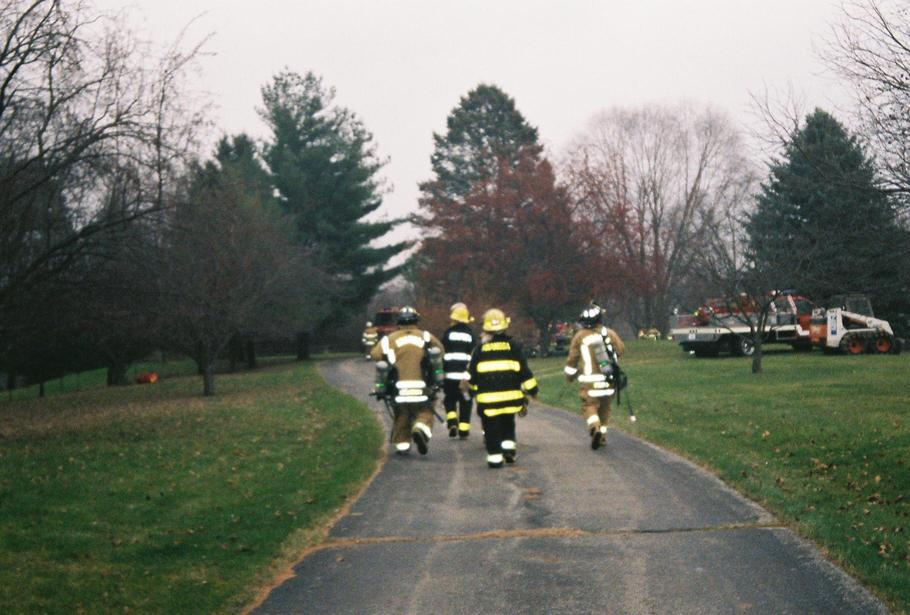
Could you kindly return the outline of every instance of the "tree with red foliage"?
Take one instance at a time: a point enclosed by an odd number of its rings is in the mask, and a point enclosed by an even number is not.
[[[461,299],[475,306],[502,306],[517,316],[531,320],[539,333],[541,348],[546,349],[549,343],[549,326],[555,319],[589,300],[597,290],[595,277],[605,272],[590,249],[593,241],[586,226],[574,222],[568,191],[557,183],[551,164],[531,150],[512,162],[502,161],[498,170],[475,183],[462,201],[425,199],[423,224],[429,234],[418,255],[418,283],[423,303],[447,303]]]

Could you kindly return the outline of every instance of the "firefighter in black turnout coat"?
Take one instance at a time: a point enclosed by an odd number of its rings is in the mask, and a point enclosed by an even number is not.
[[[515,414],[525,415],[527,403],[526,394],[536,397],[539,390],[537,382],[527,364],[519,345],[505,333],[509,325],[509,321],[500,309],[491,309],[484,313],[482,342],[474,349],[468,371],[468,380],[463,383],[462,388],[468,388],[474,393],[485,434],[488,467],[501,468],[504,462],[513,463],[516,457],[516,435]]]
[[[453,439],[456,435],[465,440],[470,434],[472,402],[470,394],[460,388],[460,383],[468,378],[467,369],[475,343],[474,335],[468,323],[473,321],[465,304],[459,302],[451,306],[450,317],[452,324],[444,333],[441,340],[444,347],[443,366],[445,377],[443,386],[444,396],[443,402],[445,410],[449,436]]]

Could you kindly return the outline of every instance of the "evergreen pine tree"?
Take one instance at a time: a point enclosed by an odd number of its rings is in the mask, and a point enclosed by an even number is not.
[[[262,89],[263,106],[259,113],[273,133],[263,152],[280,205],[296,221],[296,241],[314,252],[321,267],[338,281],[341,294],[335,303],[348,309],[335,311],[338,317],[361,311],[381,285],[398,274],[401,268],[387,266],[390,260],[409,246],[405,241],[375,248],[371,243],[394,229],[396,222],[370,222],[363,220],[382,205],[382,189],[377,175],[384,163],[377,158],[372,136],[352,112],[333,103],[334,91],[325,87],[320,78],[309,72],[304,76],[285,70]]]
[[[259,150],[254,140],[244,132],[230,137],[225,136],[216,144],[214,159],[222,169],[228,169],[242,177],[244,188],[261,203],[265,206],[271,206],[274,198],[269,175],[261,162]]]
[[[495,85],[480,84],[461,98],[458,105],[450,113],[447,119],[447,129],[444,135],[433,133],[434,149],[431,160],[434,178],[420,185],[424,201],[449,202],[462,200],[476,183],[492,176],[503,162],[514,169],[523,155],[539,156],[542,150],[538,140],[538,130],[531,126],[516,108],[514,100]]]
[[[866,292],[884,312],[895,300],[894,292],[904,240],[892,206],[885,194],[877,188],[874,166],[859,144],[833,116],[817,108],[786,147],[782,159],[771,164],[769,177],[757,199],[757,208],[746,224],[751,255],[756,269],[768,273],[779,272],[780,287],[791,286],[822,304],[833,295],[851,291]],[[798,260],[805,263],[796,269],[792,265]]]

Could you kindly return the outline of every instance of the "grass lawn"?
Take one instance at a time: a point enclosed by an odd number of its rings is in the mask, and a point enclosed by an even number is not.
[[[284,363],[245,373],[219,375],[216,398],[203,399],[199,376],[173,376],[153,385],[83,390],[49,397],[0,403],[0,613],[118,613],[131,612],[188,613],[237,612],[307,545],[319,539],[318,529],[376,468],[383,434],[365,406],[332,389],[318,375],[314,364]]]
[[[764,375],[751,375],[749,358],[691,358],[670,342],[631,342],[623,362],[630,379],[630,394],[639,422],[630,424],[626,409],[614,409],[611,424],[677,452],[712,469],[721,478],[771,510],[800,533],[814,540],[832,557],[881,596],[898,612],[910,613],[910,355],[849,357],[773,350],[764,357]],[[564,359],[539,359],[531,363],[541,385],[541,400],[580,412],[576,385],[566,384],[561,371]]]

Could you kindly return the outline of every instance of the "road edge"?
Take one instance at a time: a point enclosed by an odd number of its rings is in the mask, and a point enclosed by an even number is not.
[[[640,443],[651,449],[671,463],[680,463],[691,468],[701,476],[714,482],[723,491],[743,502],[758,515],[758,523],[777,526],[768,529],[786,533],[789,539],[798,544],[803,552],[809,557],[822,564],[828,575],[837,578],[844,591],[861,591],[864,595],[864,603],[874,603],[877,609],[876,613],[887,615],[892,612],[887,600],[865,584],[848,570],[839,559],[834,557],[831,551],[796,530],[794,525],[778,518],[763,506],[722,479],[710,466],[701,464],[685,456],[679,451],[661,446],[619,427],[614,427],[615,419],[611,423],[611,429],[621,432],[623,437],[627,437]],[[581,417],[581,415],[569,409],[550,405],[535,400],[534,404],[545,409],[558,411],[567,414],[571,417]]]
[[[377,461],[377,466],[371,475],[365,479],[356,492],[349,496],[341,507],[337,509],[333,515],[320,525],[302,531],[311,535],[308,542],[312,543],[295,555],[292,563],[278,567],[279,572],[271,577],[269,584],[257,590],[253,599],[239,612],[243,615],[249,615],[265,603],[272,592],[286,582],[296,576],[295,568],[304,560],[312,554],[323,549],[329,534],[336,524],[349,513],[354,504],[360,499],[386,465],[389,448],[388,441],[384,437],[382,445],[379,449],[379,457]],[[326,380],[322,372],[322,365],[318,365],[316,370],[325,384],[351,399],[361,403],[366,403]],[[387,429],[381,416],[367,405],[368,410],[383,432]]]

